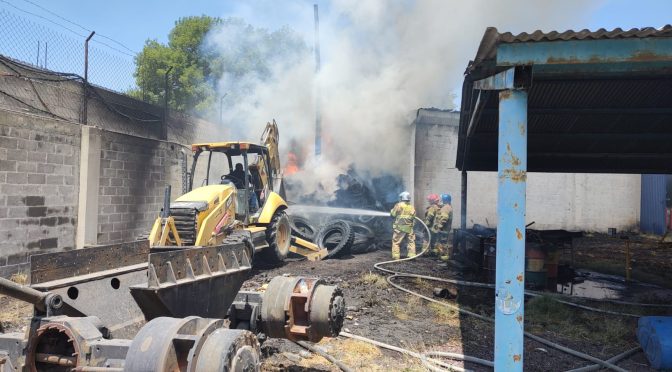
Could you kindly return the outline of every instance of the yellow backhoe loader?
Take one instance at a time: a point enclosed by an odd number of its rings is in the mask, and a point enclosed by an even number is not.
[[[278,146],[279,133],[277,125],[275,121],[267,124],[261,139],[261,144],[246,142],[224,142],[202,143],[192,145],[193,160],[188,179],[189,191],[170,203],[170,188],[167,189],[161,214],[156,220],[149,235],[150,247],[155,250],[210,246],[218,246],[229,243],[238,243],[241,239],[247,242],[249,261],[258,251],[266,261],[275,262],[283,261],[290,251],[304,256],[311,260],[319,260],[326,256],[326,249],[320,249],[312,243],[291,235],[290,221],[285,211],[287,207],[285,200]]]

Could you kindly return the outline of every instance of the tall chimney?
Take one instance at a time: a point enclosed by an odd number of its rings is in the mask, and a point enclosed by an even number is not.
[[[315,39],[315,46],[314,50],[315,56],[315,104],[316,108],[315,127],[315,153],[316,157],[321,155],[322,138],[321,137],[322,133],[321,120],[321,110],[320,106],[321,102],[320,89],[318,78],[320,70],[320,55],[319,32],[319,22],[318,5],[314,4]]]

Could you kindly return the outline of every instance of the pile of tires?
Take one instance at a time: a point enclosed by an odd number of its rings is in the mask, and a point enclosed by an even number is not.
[[[372,221],[366,221],[370,223],[363,223],[350,216],[336,215],[321,220],[322,224],[318,227],[308,219],[300,216],[290,216],[292,231],[293,235],[312,242],[316,244],[321,248],[326,248],[328,252],[327,258],[334,258],[346,256],[350,254],[360,254],[374,251],[378,249],[383,242],[379,240],[380,235],[375,227],[370,227]]]

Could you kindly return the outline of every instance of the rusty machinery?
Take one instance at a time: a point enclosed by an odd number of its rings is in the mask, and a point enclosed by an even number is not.
[[[0,279],[0,293],[34,304],[34,315],[26,332],[0,334],[0,371],[230,371],[256,371],[260,364],[259,342],[267,337],[314,341],[338,335],[342,326],[345,308],[342,292],[335,286],[328,286],[320,279],[297,277],[275,277],[264,292],[239,291],[251,268],[248,252],[250,246],[244,239],[231,237],[224,245],[170,250],[151,250],[146,241],[31,256],[30,286],[21,286],[5,279]]]

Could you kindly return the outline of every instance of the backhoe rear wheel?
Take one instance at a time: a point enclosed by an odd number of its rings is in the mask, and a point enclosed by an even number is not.
[[[266,233],[266,239],[269,245],[265,250],[264,248],[263,256],[268,259],[268,261],[276,263],[281,262],[285,259],[289,252],[291,241],[291,226],[289,218],[285,212],[281,210],[282,211],[276,211],[272,218],[270,223],[267,228]]]

